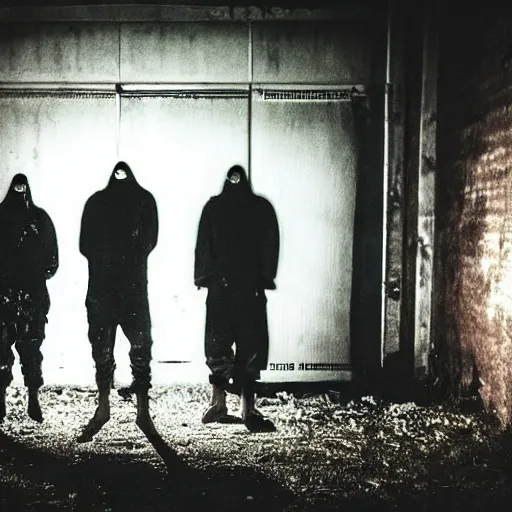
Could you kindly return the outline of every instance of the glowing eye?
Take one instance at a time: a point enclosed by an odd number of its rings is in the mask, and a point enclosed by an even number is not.
[[[235,172],[229,177],[229,181],[233,184],[236,184],[240,182],[240,176],[239,174]]]

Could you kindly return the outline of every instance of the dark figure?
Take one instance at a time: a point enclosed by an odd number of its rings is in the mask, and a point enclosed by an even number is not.
[[[41,345],[45,337],[45,327],[50,306],[50,300],[46,282],[56,273],[59,264],[57,240],[53,223],[47,212],[33,203],[27,177],[22,174],[15,175],[5,198],[0,205],[0,238],[1,242],[0,257],[0,423],[6,415],[6,389],[13,380],[12,369],[15,359],[12,349],[13,344],[19,354],[24,382],[28,390],[28,415],[37,422],[43,422],[43,417],[38,398],[39,387],[43,386]]]
[[[114,168],[107,187],[91,196],[86,203],[82,218],[80,238],[80,251],[88,259],[89,279],[86,304],[89,327],[88,333],[96,370],[96,381],[99,393],[98,406],[93,417],[78,438],[79,443],[90,441],[93,437],[110,418],[109,396],[115,370],[114,347],[117,325],[121,327],[131,345],[130,356],[133,380],[130,389],[137,395],[137,425],[145,432],[154,429],[149,413],[148,392],[151,387],[151,375],[150,370],[152,339],[150,314],[147,291],[147,258],[156,245],[158,236],[158,217],[156,203],[153,195],[138,184],[129,166],[123,162],[118,162]]]
[[[234,165],[228,172],[222,193],[209,199],[203,209],[199,225],[195,256],[195,285],[208,288],[205,341],[206,362],[211,372],[212,396],[210,407],[202,418],[204,423],[222,421],[227,414],[226,390],[241,396],[241,413],[243,421],[250,431],[275,431],[274,425],[255,408],[255,385],[260,376],[260,371],[267,366],[269,341],[268,336],[265,289],[274,289],[279,253],[279,231],[275,211],[268,201],[252,192],[244,168]],[[233,343],[237,349],[234,354]]]

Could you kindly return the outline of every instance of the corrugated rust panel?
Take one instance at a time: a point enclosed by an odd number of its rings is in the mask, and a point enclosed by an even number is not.
[[[195,23],[181,22],[177,23],[129,23],[121,25],[121,82],[191,82],[202,83],[215,82],[234,83],[247,82],[249,78],[249,30],[247,24],[235,22]]]
[[[335,83],[340,85],[359,84],[367,85],[371,81],[372,69],[372,58],[376,38],[382,33],[383,20],[366,19],[346,21],[310,21],[284,22],[274,21],[270,23],[253,22],[253,77],[256,82],[289,83]]]
[[[464,206],[459,228],[463,234],[460,247],[461,257],[460,277],[461,281],[459,305],[460,341],[463,352],[471,355],[463,369],[462,376],[464,386],[470,385],[474,363],[482,385],[480,391],[486,404],[495,410],[504,423],[508,423],[512,417],[510,389],[512,382],[512,223],[510,219],[512,212],[512,173],[510,167],[512,161],[511,138],[508,120],[512,114],[512,109],[509,105],[490,108],[476,129],[476,135],[469,130],[463,136],[468,137],[477,136],[485,149],[479,157],[472,161],[464,162],[467,178],[464,194]],[[509,102],[511,97],[510,93],[505,93]]]
[[[118,81],[119,45],[118,25],[105,23],[6,23],[0,25],[0,81],[7,82],[108,82]]]
[[[484,23],[475,19],[457,39],[446,46],[456,66],[453,71],[449,65],[445,80],[455,82],[446,89],[458,95],[457,107],[444,103],[445,116],[451,136],[447,132],[443,157],[450,174],[444,181],[448,189],[443,201],[449,221],[443,224],[444,260],[447,277],[445,284],[445,323],[453,326],[447,331],[442,364],[448,366],[453,390],[461,392],[476,384],[487,408],[495,413],[504,426],[511,423],[512,415],[512,227],[510,219],[512,212],[512,136],[510,130],[512,94],[512,81],[507,66],[507,56],[510,52],[506,44],[511,27],[510,21],[491,19]],[[445,103],[454,97],[446,92]]]

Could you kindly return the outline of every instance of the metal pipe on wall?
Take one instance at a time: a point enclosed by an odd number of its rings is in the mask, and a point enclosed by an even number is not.
[[[383,213],[382,217],[383,221],[382,265],[381,296],[381,341],[380,345],[381,357],[381,368],[384,361],[384,352],[386,325],[386,305],[387,295],[386,291],[387,271],[387,249],[388,217],[389,165],[389,114],[391,83],[391,47],[392,19],[392,8],[393,0],[390,0],[388,10],[387,28],[386,71],[384,95],[384,121],[383,176]]]

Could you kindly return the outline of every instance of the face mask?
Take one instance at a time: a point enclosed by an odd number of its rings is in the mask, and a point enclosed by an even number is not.
[[[228,181],[234,185],[238,184],[239,183],[241,178],[239,173],[235,172],[231,175],[231,176],[227,178]]]

